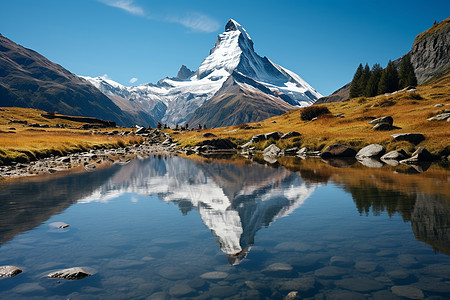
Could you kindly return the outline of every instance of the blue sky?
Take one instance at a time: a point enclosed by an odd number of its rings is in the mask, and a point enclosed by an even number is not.
[[[201,1],[91,0],[0,0],[0,33],[15,42],[36,51],[78,75],[98,76],[106,74],[112,79],[126,85],[136,85],[150,82],[154,83],[167,76],[175,76],[182,63],[195,71],[216,42],[217,34],[222,33],[228,19],[233,18],[245,28],[254,41],[256,52],[297,73],[323,95],[328,95],[351,80],[358,63],[381,63],[384,67],[390,59],[396,59],[409,51],[416,35],[431,27],[435,20],[440,21],[450,16],[450,1],[383,1],[301,1],[242,1]]]

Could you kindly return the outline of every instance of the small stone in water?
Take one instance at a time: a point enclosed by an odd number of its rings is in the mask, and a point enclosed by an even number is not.
[[[293,291],[289,293],[288,294],[285,298],[285,300],[292,300],[301,299],[299,294],[298,291]]]
[[[407,286],[394,286],[391,288],[393,293],[397,295],[397,296],[404,297],[410,299],[421,299],[425,298],[423,292],[419,289],[412,286],[405,285]]]
[[[9,265],[5,266],[0,266],[0,278],[3,277],[12,277],[17,275],[22,272],[22,269],[18,268],[20,267]]]
[[[228,275],[228,273],[216,271],[214,272],[208,272],[201,275],[200,277],[204,279],[223,279],[227,277]]]
[[[50,278],[55,278],[71,280],[76,280],[91,276],[92,275],[86,268],[80,267],[72,267],[74,268],[70,268],[54,272],[51,273],[46,276]]]

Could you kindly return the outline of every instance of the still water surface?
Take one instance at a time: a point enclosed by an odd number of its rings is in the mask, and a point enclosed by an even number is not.
[[[289,292],[298,291],[302,299],[450,299],[450,173],[444,171],[435,176],[386,174],[366,169],[360,172],[304,163],[298,170],[270,166],[242,160],[237,162],[219,161],[199,162],[176,157],[153,157],[88,173],[71,175],[44,181],[0,185],[0,265],[18,265],[24,272],[12,278],[0,278],[0,299],[165,299],[180,298],[193,299],[283,299]],[[45,276],[50,272],[76,266],[95,268],[94,276],[74,281],[49,279]],[[53,222],[64,222],[71,225],[64,229],[55,228]]]

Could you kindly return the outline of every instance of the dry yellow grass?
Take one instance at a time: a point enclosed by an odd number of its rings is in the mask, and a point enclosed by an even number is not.
[[[220,138],[228,138],[239,144],[247,142],[253,135],[275,131],[286,133],[290,131],[299,131],[303,136],[275,142],[282,148],[288,148],[294,146],[301,147],[305,146],[312,149],[319,150],[330,144],[339,143],[351,146],[355,148],[361,148],[372,143],[379,143],[385,146],[388,151],[402,148],[408,152],[414,151],[415,146],[406,142],[395,142],[391,135],[397,133],[406,133],[411,132],[424,134],[426,138],[420,145],[432,152],[437,153],[450,146],[450,122],[427,121],[428,118],[446,109],[450,109],[450,73],[442,78],[429,84],[418,87],[416,92],[400,92],[396,94],[387,96],[382,95],[370,98],[357,98],[344,102],[325,104],[333,115],[343,114],[342,117],[320,117],[315,121],[301,121],[299,110],[293,110],[283,115],[274,117],[257,123],[248,124],[259,128],[248,130],[241,129],[242,126],[236,126],[178,133],[173,136],[182,146],[195,145],[205,139],[201,135],[206,132],[212,132]],[[374,131],[368,120],[357,120],[362,117],[379,117],[391,115],[394,120],[394,126],[402,128],[389,131]],[[274,141],[267,141],[256,144],[257,148],[261,149]],[[437,104],[442,104],[442,107],[433,107]]]
[[[40,110],[14,107],[15,108],[1,108],[0,115],[0,164],[5,164],[13,161],[24,162],[35,159],[48,156],[52,154],[62,155],[70,152],[83,151],[96,147],[111,148],[133,144],[141,142],[143,138],[132,136],[117,136],[95,135],[85,130],[78,129],[82,123],[63,120],[42,118],[41,114],[46,112]],[[8,124],[10,119],[32,123],[47,124],[52,127],[58,124],[63,124],[68,128],[33,128],[17,123]]]

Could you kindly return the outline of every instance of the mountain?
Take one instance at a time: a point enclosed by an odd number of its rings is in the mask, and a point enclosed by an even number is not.
[[[22,47],[0,34],[0,106],[14,106],[41,109],[47,111],[57,111],[62,114],[92,117],[114,121],[121,125],[133,125],[134,117],[124,112],[107,97],[87,81],[73,74],[59,65],[52,62],[35,51]]]
[[[450,18],[447,19],[439,23],[435,23],[430,29],[416,36],[412,46],[411,51],[394,61],[395,64],[399,69],[402,58],[409,54],[419,85],[434,78],[438,78],[450,72]],[[351,82],[350,82],[330,95],[319,99],[315,104],[327,103],[332,102],[337,102],[349,99],[349,95]]]
[[[322,96],[295,73],[272,62],[266,57],[261,57],[255,52],[253,42],[244,28],[234,20],[230,19],[225,26],[225,32],[219,35],[215,45],[195,73],[183,65],[175,78],[163,78],[156,84],[145,84],[133,87],[125,87],[100,77],[95,78],[85,77],[110,98],[119,106],[125,109],[122,103],[129,102],[130,109],[142,109],[162,122],[171,125],[187,123],[194,124],[205,124],[209,127],[213,127],[238,124],[246,122],[255,122],[272,116],[281,114],[297,106],[308,106]]]

